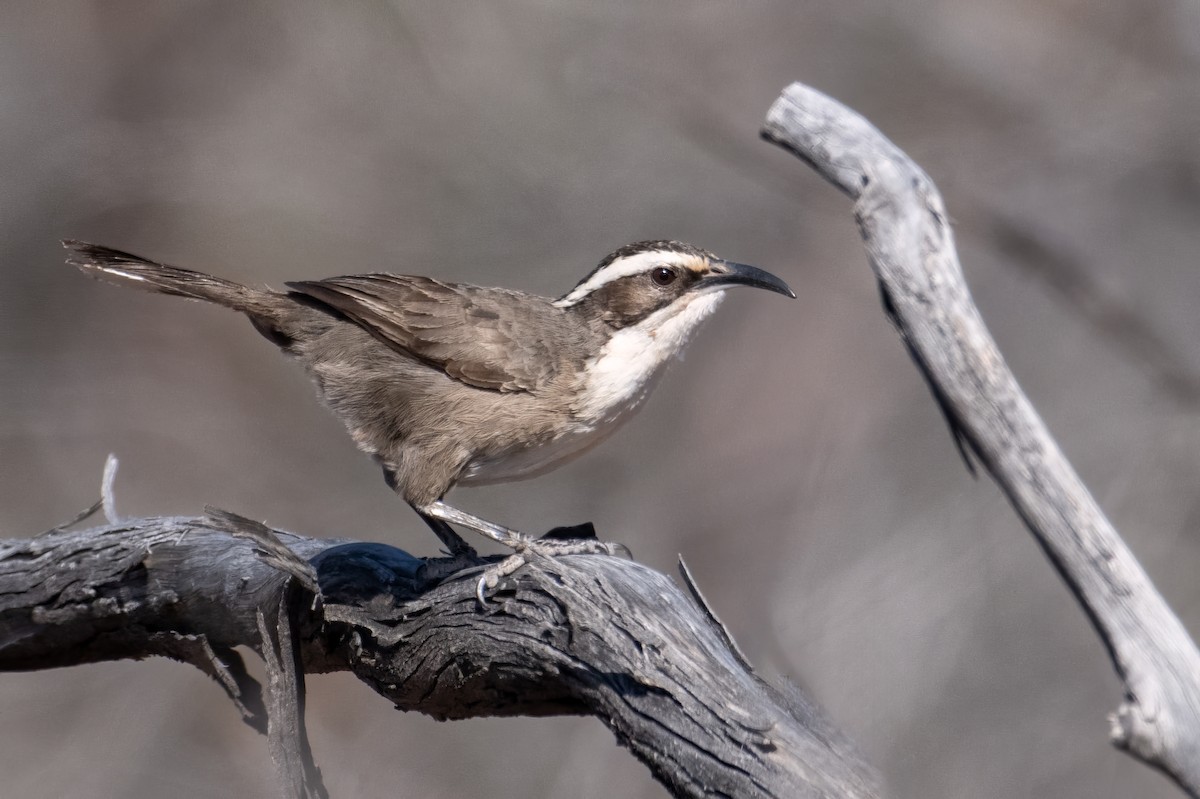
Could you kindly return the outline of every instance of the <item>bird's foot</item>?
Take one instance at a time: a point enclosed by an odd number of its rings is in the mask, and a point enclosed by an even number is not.
[[[476,597],[481,607],[489,604],[488,593],[495,590],[503,579],[513,574],[529,562],[532,557],[544,557],[549,558],[577,554],[601,554],[611,556],[621,555],[632,558],[631,550],[623,544],[597,540],[591,522],[582,525],[555,528],[539,539],[532,539],[522,535],[513,545],[514,553],[503,560],[485,569],[476,586]],[[569,537],[563,533],[579,531],[585,527],[591,536],[586,538]]]
[[[452,552],[452,560],[468,561],[474,554],[472,550],[455,552],[456,540],[461,541],[448,525],[455,524],[472,529],[513,550],[513,555],[485,569],[477,585],[476,596],[482,606],[488,604],[487,592],[496,588],[501,579],[512,574],[529,562],[530,556],[554,557],[572,554],[622,554],[631,558],[630,550],[625,545],[600,541],[595,536],[595,530],[591,523],[555,528],[538,540],[527,535],[483,519],[448,505],[442,499],[427,504],[414,507],[430,525]]]

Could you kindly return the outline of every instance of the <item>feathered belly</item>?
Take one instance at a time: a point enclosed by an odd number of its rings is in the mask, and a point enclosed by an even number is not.
[[[459,485],[484,485],[525,479],[541,475],[577,457],[598,444],[614,432],[621,422],[615,419],[613,423],[597,426],[579,425],[539,445],[517,448],[493,455],[480,457],[470,462],[459,481]]]
[[[638,392],[618,405],[609,407],[598,416],[577,416],[556,434],[533,445],[508,448],[500,452],[479,456],[469,463],[459,481],[459,485],[483,485],[524,479],[539,476],[578,457],[611,436],[638,410],[650,387],[646,386],[646,390]]]

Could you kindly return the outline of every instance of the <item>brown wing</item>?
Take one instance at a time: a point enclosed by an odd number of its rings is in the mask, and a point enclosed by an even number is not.
[[[561,366],[561,328],[560,312],[545,299],[512,291],[446,283],[424,277],[383,274],[370,274],[286,283],[291,290],[330,306],[392,348],[414,356],[445,371],[450,376],[475,387],[505,392],[532,391],[554,376]]]

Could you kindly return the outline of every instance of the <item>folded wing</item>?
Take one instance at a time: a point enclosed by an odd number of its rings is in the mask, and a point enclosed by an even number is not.
[[[563,364],[562,337],[571,338],[558,310],[542,298],[506,290],[447,283],[424,277],[383,274],[368,274],[286,284],[295,293],[304,295],[332,308],[392,348],[411,355],[442,370],[451,377],[478,388],[506,392],[535,391],[556,375]]]

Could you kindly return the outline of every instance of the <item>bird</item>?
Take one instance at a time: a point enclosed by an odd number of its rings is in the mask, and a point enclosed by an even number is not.
[[[343,422],[357,446],[380,464],[386,481],[430,527],[453,557],[474,557],[474,550],[455,532],[453,524],[472,530],[507,546],[514,554],[479,580],[478,596],[524,564],[528,554],[615,551],[613,546],[596,540],[537,539],[449,505],[444,498],[453,487],[500,483],[538,476],[584,453],[611,435],[642,406],[660,377],[732,286],[749,286],[796,298],[786,282],[763,269],[722,259],[699,247],[673,240],[640,241],[616,249],[557,300],[511,289],[482,287],[424,276],[374,273],[287,282],[285,290],[261,289],[79,240],[64,240],[69,263],[92,277],[144,290],[214,303],[244,314],[261,335],[304,365],[325,405]]]

